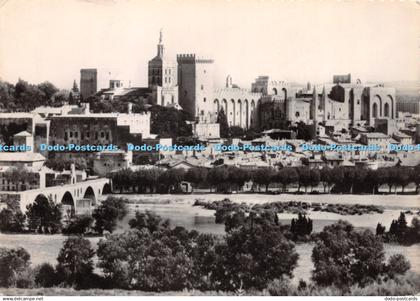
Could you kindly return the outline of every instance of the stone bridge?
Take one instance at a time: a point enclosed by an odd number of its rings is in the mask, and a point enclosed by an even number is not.
[[[54,202],[63,204],[63,212],[70,210],[73,213],[80,214],[91,209],[91,207],[95,206],[99,198],[102,194],[111,192],[110,180],[106,178],[96,178],[76,183],[30,190],[23,191],[18,193],[20,201],[20,207],[23,213],[26,211],[26,206],[34,202],[38,198],[42,197],[51,198]]]

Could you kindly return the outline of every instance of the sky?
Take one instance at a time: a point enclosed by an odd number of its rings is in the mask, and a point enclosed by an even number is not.
[[[70,89],[75,79],[79,83],[81,68],[118,68],[124,79],[131,81],[132,86],[147,86],[147,62],[155,56],[160,29],[163,29],[163,39],[167,56],[175,61],[177,53],[196,53],[201,56],[212,57],[215,61],[214,75],[217,86],[223,86],[228,73],[233,77],[233,82],[244,88],[250,88],[251,83],[258,75],[268,75],[274,79],[304,83],[316,83],[331,82],[333,75],[351,73],[353,78],[359,78],[364,81],[420,80],[420,3],[412,1],[383,1],[273,0],[194,0],[138,0],[0,0],[0,79],[15,83],[19,77],[32,83],[38,83],[48,80],[61,89]]]

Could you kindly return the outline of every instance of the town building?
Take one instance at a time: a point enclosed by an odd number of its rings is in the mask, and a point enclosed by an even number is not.
[[[103,68],[99,69],[95,68],[86,68],[80,70],[80,94],[81,98],[85,100],[89,97],[92,96],[103,89],[114,89],[123,87],[123,80],[119,78],[119,71],[115,69]]]

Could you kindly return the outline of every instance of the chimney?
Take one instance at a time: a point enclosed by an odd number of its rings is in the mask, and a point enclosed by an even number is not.
[[[133,105],[130,101],[128,104],[128,114],[132,114],[132,109]]]

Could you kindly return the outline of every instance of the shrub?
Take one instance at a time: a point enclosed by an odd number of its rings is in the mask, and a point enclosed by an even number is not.
[[[402,275],[406,273],[410,268],[411,267],[410,263],[403,255],[399,254],[394,254],[389,258],[388,263],[386,267],[386,272],[387,274],[390,278],[394,278],[398,275]]]
[[[35,284],[39,287],[44,287],[46,288],[54,286],[57,282],[57,277],[56,272],[53,266],[48,263],[43,263],[34,270],[36,270],[35,279]]]
[[[104,230],[108,231],[112,233],[115,230],[118,220],[122,220],[126,215],[128,211],[126,203],[126,199],[122,198],[118,198],[110,196],[97,207],[94,211],[92,215],[95,221],[94,229],[100,234],[102,234]]]
[[[4,209],[0,211],[0,231],[3,232],[23,232],[25,225],[25,216],[19,209],[16,211],[9,208],[4,208]]]
[[[93,218],[90,216],[84,215],[82,216],[76,216],[70,219],[62,230],[63,235],[64,234],[84,234],[90,230],[92,226],[93,222]]]

